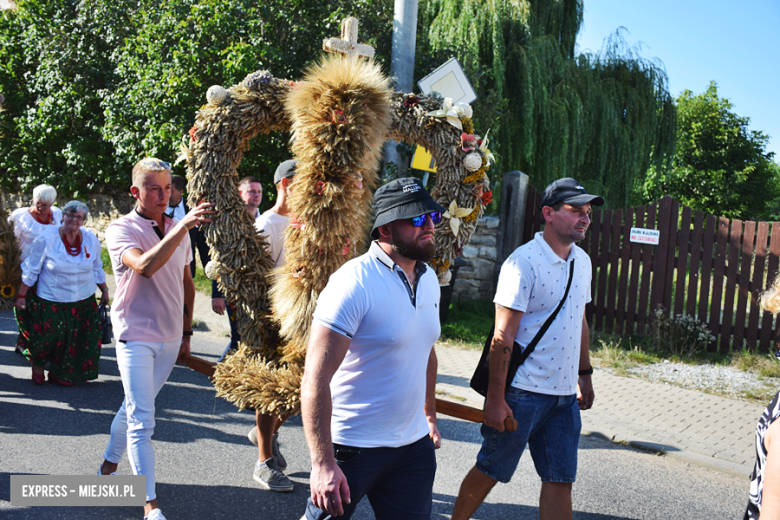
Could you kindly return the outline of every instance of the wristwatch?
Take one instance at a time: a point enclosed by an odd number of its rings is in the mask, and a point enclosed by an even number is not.
[[[592,366],[587,369],[578,371],[578,376],[581,376],[592,375],[594,371]]]

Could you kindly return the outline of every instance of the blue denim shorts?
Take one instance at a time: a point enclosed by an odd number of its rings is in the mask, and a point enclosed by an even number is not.
[[[482,424],[481,431],[483,442],[477,457],[476,468],[499,482],[508,483],[515,471],[527,443],[537,472],[543,482],[571,483],[575,481],[577,465],[577,451],[581,426],[580,410],[575,395],[559,396],[540,394],[511,387],[507,393],[506,400],[518,422],[518,428],[516,432],[500,431]]]

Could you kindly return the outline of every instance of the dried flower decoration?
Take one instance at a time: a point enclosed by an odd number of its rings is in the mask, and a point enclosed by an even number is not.
[[[197,130],[197,126],[193,126],[188,132],[191,140],[191,142],[195,142],[197,139],[195,135],[195,134]]]
[[[0,297],[5,299],[12,298],[16,293],[15,287],[11,284],[7,284],[0,287]]]
[[[474,194],[476,198],[481,199],[484,191],[484,186],[480,183],[476,184],[472,190],[473,195]]]
[[[226,89],[219,85],[212,85],[208,90],[206,96],[208,103],[214,105],[219,105],[223,103],[227,97],[228,93]]]
[[[476,207],[474,211],[473,211],[468,215],[462,219],[462,222],[471,222],[476,221],[479,215],[479,210],[478,212]]]
[[[485,135],[484,140],[483,138],[479,144],[480,150],[486,158],[488,162],[488,166],[494,162],[495,158],[493,154],[488,147],[489,139],[488,141],[488,136],[490,129]]]
[[[473,152],[479,144],[478,144],[476,136],[464,132],[461,135],[461,147],[464,152]]]
[[[471,118],[461,118],[462,127],[464,132],[471,134],[475,133],[474,132],[473,122]]]
[[[251,73],[245,78],[244,83],[248,89],[254,90],[262,84],[266,85],[270,83],[274,76],[269,72],[264,70]]]
[[[207,277],[212,280],[216,280],[218,275],[217,266],[216,262],[214,260],[210,260],[205,267],[204,271]]]
[[[449,269],[450,264],[449,260],[443,260],[440,258],[434,258],[431,262],[431,266],[435,268],[438,271],[444,271]]]
[[[485,206],[489,204],[493,201],[493,191],[491,190],[482,194],[482,205]]]
[[[472,109],[468,103],[461,103],[453,104],[452,98],[444,98],[441,109],[428,112],[426,116],[441,118],[445,118],[449,124],[461,130],[463,129],[460,118],[471,118],[473,114]]]
[[[459,233],[461,219],[473,213],[475,208],[459,208],[456,201],[452,200],[448,209],[443,216],[449,219],[449,224],[453,235],[457,237]]]
[[[316,192],[318,195],[322,195],[326,186],[326,183],[322,181],[318,181],[315,188]]]
[[[334,109],[332,115],[332,123],[339,125],[343,125],[349,123],[348,119],[342,111]]]
[[[462,182],[462,184],[470,184],[478,182],[483,180],[485,176],[486,172],[489,168],[487,164],[487,160],[485,157],[481,157],[482,167],[475,172],[467,176]]]
[[[411,108],[418,105],[419,103],[419,97],[415,95],[411,94],[405,96],[403,102],[405,107],[407,108]]]
[[[290,216],[290,226],[291,226],[302,231],[306,230],[306,223],[304,222],[299,221],[296,215],[291,213]]]
[[[475,172],[482,168],[483,164],[483,157],[479,153],[473,152],[467,155],[464,159],[464,165],[469,172]]]

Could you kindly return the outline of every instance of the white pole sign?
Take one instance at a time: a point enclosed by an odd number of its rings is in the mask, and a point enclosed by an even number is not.
[[[658,245],[660,241],[660,231],[654,229],[638,228],[632,227],[630,233],[630,242],[643,244]]]

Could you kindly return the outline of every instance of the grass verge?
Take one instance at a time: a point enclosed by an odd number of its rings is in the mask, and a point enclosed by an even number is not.
[[[477,301],[458,301],[450,304],[448,319],[442,326],[441,339],[460,346],[477,349],[482,349],[487,336],[492,329],[495,317],[495,308],[491,302]]]

